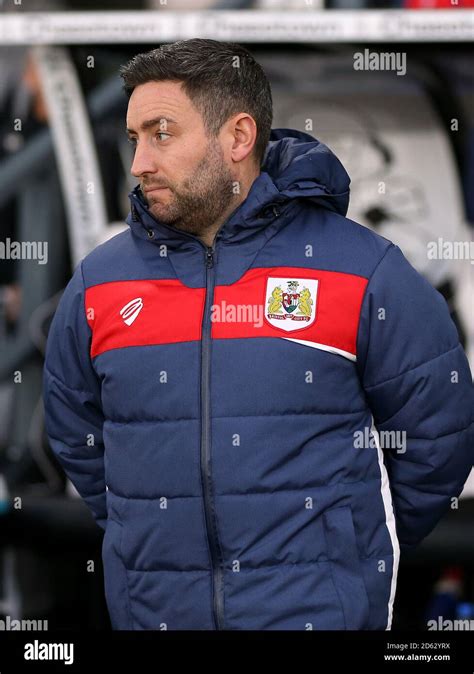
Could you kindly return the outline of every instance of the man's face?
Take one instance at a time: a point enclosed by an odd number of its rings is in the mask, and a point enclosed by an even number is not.
[[[218,138],[207,137],[201,116],[181,88],[181,82],[147,82],[135,88],[129,101],[127,117],[127,132],[135,147],[135,153],[131,173],[140,180],[140,186],[152,214],[159,221],[200,237],[229,207],[235,198],[233,191],[233,178]]]

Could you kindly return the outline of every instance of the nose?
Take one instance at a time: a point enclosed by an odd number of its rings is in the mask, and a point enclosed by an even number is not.
[[[157,169],[156,162],[156,157],[154,156],[153,149],[145,142],[138,143],[136,147],[132,164],[130,171],[133,176],[138,178],[149,173],[155,173]]]

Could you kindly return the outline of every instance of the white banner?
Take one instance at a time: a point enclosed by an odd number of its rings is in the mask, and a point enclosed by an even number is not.
[[[372,42],[474,41],[474,10],[453,7],[447,10],[331,10],[277,11],[235,10],[180,12],[167,10],[72,12],[3,14],[0,21],[0,44],[7,45],[60,44],[157,43],[200,37],[240,42],[315,43],[348,42],[360,41]]]
[[[84,99],[74,66],[66,49],[57,47],[35,47],[34,57],[40,73],[42,87],[48,110],[55,155],[59,171],[70,237],[73,268],[103,239],[107,224],[107,217],[102,182],[97,157],[95,144]]]

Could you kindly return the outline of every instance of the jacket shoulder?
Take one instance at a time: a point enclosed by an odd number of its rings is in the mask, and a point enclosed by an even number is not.
[[[82,265],[85,287],[113,281],[125,274],[124,278],[127,278],[127,272],[133,265],[133,259],[137,254],[137,239],[133,235],[130,229],[128,228],[95,247],[92,251],[85,256],[82,261]]]
[[[303,212],[301,220],[302,236],[309,242],[313,241],[316,248],[323,252],[324,259],[327,264],[334,269],[345,270],[369,279],[372,274],[389,249],[396,245],[391,240],[346,216],[310,204]]]

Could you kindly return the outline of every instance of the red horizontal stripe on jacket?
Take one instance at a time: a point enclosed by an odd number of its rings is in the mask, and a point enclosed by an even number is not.
[[[86,290],[85,299],[86,318],[92,331],[91,358],[111,349],[129,347],[200,340],[201,334],[201,318],[204,308],[205,288],[191,289],[176,280],[132,280],[106,283],[90,287]],[[134,299],[140,299],[143,304],[134,321],[128,326],[120,312],[123,307]]]
[[[242,322],[214,321],[212,335],[216,338],[276,337],[284,337],[305,340],[341,349],[355,355],[358,325],[363,297],[368,280],[361,276],[345,273],[294,267],[276,267],[272,268],[258,268],[250,270],[236,283],[230,286],[216,286],[213,305],[223,306],[224,301],[226,307],[246,304],[263,306],[264,319],[262,327],[255,327],[253,321]],[[307,328],[285,331],[270,324],[265,317],[267,313],[267,298],[266,293],[267,279],[271,277],[314,279],[318,280],[318,288],[313,309],[316,314],[315,320]]]
[[[343,350],[355,355],[357,334],[360,312],[367,281],[364,277],[346,273],[295,267],[252,268],[232,285],[217,285],[214,290],[211,337],[218,339],[268,337],[299,339]],[[205,299],[205,288],[189,288],[177,280],[133,280],[105,283],[86,289],[85,304],[86,317],[92,332],[91,358],[113,348],[185,342],[200,339]],[[318,280],[318,286],[312,309],[314,313],[306,328],[304,321],[294,323],[297,329],[286,331],[272,324],[268,319],[268,302],[267,281],[273,278]]]

